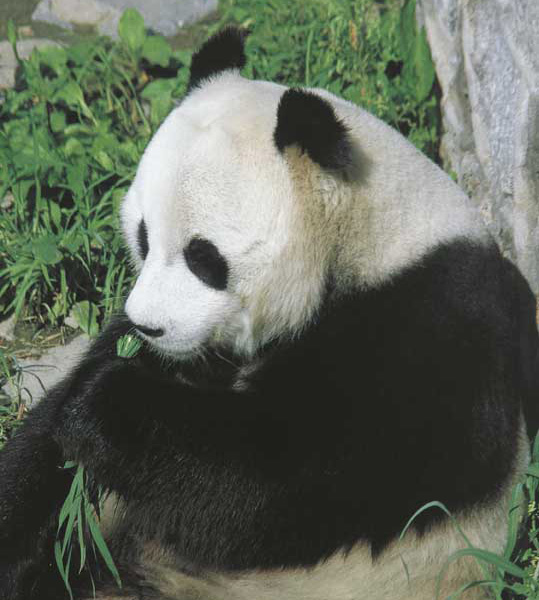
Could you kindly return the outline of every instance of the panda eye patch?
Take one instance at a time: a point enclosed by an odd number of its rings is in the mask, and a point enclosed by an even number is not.
[[[190,240],[188,245],[184,250],[184,255],[187,265],[191,272],[203,282],[214,289],[221,290],[226,289],[229,269],[226,259],[222,256],[215,245],[208,240],[196,237]]]
[[[138,227],[137,235],[137,239],[139,250],[141,254],[143,260],[145,260],[147,255],[149,251],[149,246],[147,229],[144,220],[141,220]]]

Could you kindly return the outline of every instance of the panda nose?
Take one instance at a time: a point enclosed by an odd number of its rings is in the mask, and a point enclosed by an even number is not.
[[[134,323],[134,327],[142,333],[151,337],[160,337],[164,335],[164,330],[161,328],[152,328],[141,325]]]

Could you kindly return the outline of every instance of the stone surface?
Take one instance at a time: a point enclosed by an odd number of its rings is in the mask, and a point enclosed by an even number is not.
[[[53,348],[37,359],[30,359],[20,360],[19,363],[23,369],[22,394],[22,399],[30,406],[37,401],[61,379],[76,363],[82,356],[90,344],[89,338],[84,335],[80,335],[66,345]],[[5,390],[7,394],[13,396],[17,391],[8,383]]]
[[[75,25],[95,27],[99,33],[116,37],[118,21],[123,11],[129,7],[136,8],[143,16],[147,27],[164,35],[174,35],[180,27],[195,22],[217,9],[218,0],[45,0],[41,0],[32,16],[32,20],[52,23],[71,30]]]
[[[505,254],[519,265],[535,292],[539,295],[539,1],[529,0],[419,0],[420,17],[425,25],[443,95],[442,106],[445,132],[442,143],[442,156],[446,165],[456,173],[460,183],[479,206],[486,222]]]
[[[5,89],[13,86],[15,82],[15,75],[18,64],[11,45],[7,40],[0,42],[0,89]],[[58,45],[58,43],[51,40],[35,38],[35,39],[22,40],[17,42],[17,50],[20,58],[25,59],[29,57],[35,48],[40,48],[51,45]]]
[[[14,334],[14,330],[16,323],[16,319],[14,314],[12,316],[0,322],[0,339],[5,339],[3,340],[11,341],[15,338]]]

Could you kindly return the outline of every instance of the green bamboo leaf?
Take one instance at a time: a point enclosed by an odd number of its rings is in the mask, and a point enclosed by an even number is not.
[[[59,572],[66,588],[69,594],[70,600],[73,600],[73,594],[69,582],[67,573],[63,563],[63,558],[61,550],[61,546],[59,540],[56,540],[54,546],[54,551],[56,564]]]
[[[118,571],[104,539],[102,535],[94,515],[88,503],[85,507],[87,521],[93,540],[107,567],[114,578],[119,588],[123,587],[121,581]]]
[[[142,345],[142,342],[137,336],[128,334],[123,336],[117,340],[117,356],[125,358],[133,358],[139,351]]]
[[[478,587],[485,587],[492,588],[498,585],[496,581],[492,580],[477,580],[479,581],[474,581],[461,586],[458,590],[447,597],[447,600],[456,600],[460,598],[464,593],[471,589]]]
[[[80,554],[80,559],[79,574],[84,567],[86,560],[86,548],[84,536],[84,524],[82,514],[82,508],[79,504],[77,515],[77,521],[78,539]]]
[[[455,518],[443,503],[435,500],[424,505],[417,510],[408,521],[401,533],[399,537],[399,542],[403,539],[408,530],[419,515],[432,508],[437,508],[446,514],[451,520],[454,526],[465,542],[469,547],[473,547],[470,541],[463,531]]]
[[[64,556],[67,548],[71,541],[75,523],[75,519],[77,514],[76,508],[75,511],[73,506],[79,504],[80,506],[80,502],[77,503],[77,498],[78,494],[76,494],[74,498],[74,505],[69,506],[68,520],[67,518],[63,539],[62,548],[62,556]]]
[[[76,492],[76,486],[72,483],[70,490],[63,504],[59,515],[58,524],[58,532],[71,512],[71,508],[73,504],[73,499]]]
[[[524,488],[523,484],[519,483],[514,487],[512,494],[509,511],[509,515],[508,534],[506,544],[503,555],[506,559],[510,559],[516,546],[521,518],[524,499]]]
[[[487,550],[476,548],[468,548],[455,551],[450,555],[439,575],[438,584],[439,585],[446,571],[453,562],[465,557],[472,557],[482,562],[502,570],[520,579],[526,579],[528,576],[524,570],[508,560],[494,553]]]

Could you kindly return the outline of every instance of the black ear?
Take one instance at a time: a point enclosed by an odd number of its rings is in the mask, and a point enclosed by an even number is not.
[[[309,155],[311,159],[325,169],[340,171],[347,170],[353,163],[353,150],[348,130],[342,121],[338,119],[331,105],[319,96],[313,93],[296,88],[291,88],[284,93],[280,100],[277,113],[277,123],[274,133],[274,140],[278,150],[282,152],[289,145],[296,144]]]
[[[192,57],[188,92],[202,80],[210,76],[229,69],[244,67],[246,60],[244,49],[244,40],[247,35],[246,31],[231,26],[222,30],[207,40],[198,51]]]

